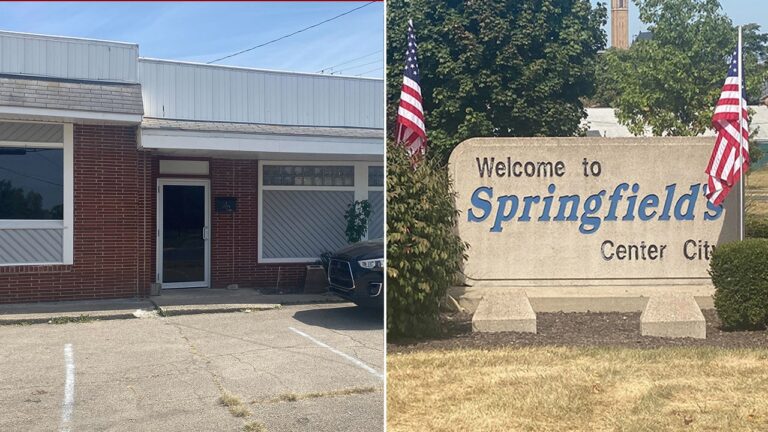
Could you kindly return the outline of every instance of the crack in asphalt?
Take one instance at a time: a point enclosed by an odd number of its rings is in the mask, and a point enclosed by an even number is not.
[[[250,367],[254,373],[258,373],[259,372],[254,365],[250,363],[245,361],[236,355],[236,353],[231,353],[226,355],[233,358],[240,363]]]
[[[382,343],[381,349],[378,349],[370,347],[362,341],[356,338],[351,335],[347,334],[335,329],[329,328],[325,328],[335,334],[345,337],[351,340],[357,344],[357,346],[359,346],[369,348],[373,350],[383,352],[383,346],[384,344]]]
[[[347,363],[343,361],[330,358],[305,352],[306,346],[302,344],[293,345],[282,347],[273,346],[251,340],[247,338],[238,337],[223,333],[216,332],[201,328],[177,323],[171,324],[181,332],[180,328],[185,328],[222,337],[233,339],[245,342],[250,344],[268,348],[268,350],[282,351],[283,352],[306,357],[310,359],[315,359],[329,362],[341,365],[347,365]],[[212,356],[207,358],[214,358],[229,355],[227,354],[216,356]]]
[[[249,403],[253,405],[264,404],[291,403],[307,400],[331,398],[360,396],[367,394],[378,394],[383,393],[383,389],[380,387],[371,386],[369,387],[350,387],[322,392],[291,394],[295,399],[289,400],[283,398],[284,394],[277,397],[269,398],[254,399]]]
[[[366,350],[370,350],[378,353],[383,351],[383,342],[381,345],[381,349],[378,349],[371,346],[353,336],[332,328],[324,328],[334,334],[344,337],[355,343],[353,344],[344,346],[344,348],[351,350],[356,358],[361,359],[360,353],[360,349]]]
[[[186,342],[189,351],[192,355],[194,359],[202,361],[203,370],[209,374],[213,383],[222,394],[226,391],[222,383],[222,378],[215,372],[211,366],[211,360],[206,355],[202,353],[183,331],[181,327],[171,321],[165,321],[166,324],[175,328],[182,339]]]
[[[140,395],[136,390],[133,385],[127,385],[127,387],[131,392],[133,395],[135,399],[135,407],[138,411],[142,406],[142,402],[143,396]]]
[[[158,378],[173,377],[177,379],[182,376],[187,375],[191,372],[202,371],[205,369],[194,364],[190,364],[187,360],[164,364],[174,369],[159,373],[154,373],[143,375],[137,375],[116,377],[107,372],[103,373],[93,373],[89,376],[81,379],[79,387],[84,388],[99,388],[103,385],[104,381],[101,377],[107,376],[109,382],[120,384],[121,383],[133,383],[142,380],[153,380]],[[182,365],[185,369],[180,369]]]
[[[223,379],[213,368],[211,358],[203,353],[198,348],[182,330],[181,326],[166,319],[165,323],[172,326],[176,329],[180,336],[187,344],[189,350],[193,357],[194,358],[202,360],[204,365],[203,369],[211,376],[211,380],[218,390],[220,398],[227,394],[234,395],[224,387]],[[199,386],[184,380],[191,387],[193,392],[201,402],[205,400],[198,392]],[[234,418],[231,408],[219,403],[217,405],[228,410]],[[243,419],[250,416],[248,413]],[[221,400],[217,398],[217,403]],[[235,396],[239,399],[239,396]]]
[[[273,373],[266,370],[260,370],[253,364],[242,359],[235,354],[228,354],[233,358],[238,361],[238,362],[248,366],[252,369],[255,374],[262,374],[267,375],[273,378],[278,384],[284,388],[289,387],[285,385],[282,380],[278,375]]]

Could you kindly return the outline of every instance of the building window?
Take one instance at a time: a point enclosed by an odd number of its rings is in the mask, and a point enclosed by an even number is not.
[[[384,166],[368,166],[368,187],[384,187]]]
[[[263,186],[310,186],[314,187],[323,186],[345,186],[350,187],[354,186],[354,166],[313,166],[291,165],[264,165],[263,170]]]
[[[0,119],[0,267],[24,265],[59,264],[72,264],[74,257],[74,214],[73,124],[13,121]]]
[[[263,262],[309,262],[317,260],[322,253],[336,250],[346,245],[344,214],[349,204],[355,201],[356,187],[365,188],[365,179],[359,179],[355,183],[355,175],[367,174],[366,167],[356,163],[311,165],[273,163],[262,164],[262,173],[259,209],[260,218],[259,227],[260,232],[259,259]]]
[[[372,208],[367,238],[382,238],[384,234],[384,169],[381,162],[351,161],[321,162],[313,166],[311,162],[270,161],[259,163],[260,175],[258,199],[258,259],[260,263],[301,263],[317,261],[323,252],[333,252],[347,245],[345,214],[350,204],[356,201],[368,200]]]
[[[63,203],[64,197],[63,176],[63,158],[64,150],[60,148],[42,148],[0,147],[0,219],[7,220],[63,220]]]

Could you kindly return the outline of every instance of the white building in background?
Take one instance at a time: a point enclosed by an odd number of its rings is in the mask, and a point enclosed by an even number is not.
[[[188,287],[267,287],[291,290],[302,288],[307,264],[346,244],[344,212],[352,201],[369,200],[373,210],[368,237],[383,237],[384,80],[230,67],[141,58],[137,44],[7,32],[0,32],[0,303],[145,296],[155,282],[165,288]]]
[[[635,136],[624,125],[620,124],[616,117],[614,108],[587,108],[587,117],[581,124],[588,127],[588,134],[591,136],[616,137],[631,137]],[[757,137],[757,141],[761,143],[768,143],[768,106],[760,105],[762,106],[749,106],[754,113],[750,127],[759,129]],[[711,130],[702,135],[706,136],[715,136],[714,130]],[[651,130],[646,130],[645,136],[652,136]]]

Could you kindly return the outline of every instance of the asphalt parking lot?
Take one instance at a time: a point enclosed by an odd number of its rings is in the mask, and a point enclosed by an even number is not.
[[[154,430],[177,431],[383,431],[384,335],[382,313],[343,303],[330,305],[289,306],[268,311],[194,315],[61,324],[45,324],[0,326],[0,401],[0,431],[123,431]],[[222,395],[231,408],[222,404]]]

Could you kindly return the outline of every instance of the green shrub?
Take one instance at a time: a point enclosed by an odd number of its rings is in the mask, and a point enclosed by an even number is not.
[[[345,232],[346,234],[348,243],[357,243],[365,236],[368,226],[368,221],[372,212],[370,203],[367,199],[362,201],[355,201],[349,205],[347,210],[345,213],[345,219],[347,223]]]
[[[768,217],[746,214],[745,217],[745,236],[748,238],[759,238],[768,239]]]
[[[408,156],[401,146],[389,143],[387,157],[387,327],[389,337],[416,337],[433,334],[438,330],[438,314],[439,304],[461,267],[467,245],[455,234],[454,226],[457,212],[454,207],[454,194],[451,190],[451,184],[446,167],[437,167],[433,161],[424,161],[415,169],[411,166]]]
[[[765,328],[768,323],[768,240],[762,239],[748,239],[744,241],[722,245],[715,249],[711,262],[710,273],[716,292],[714,297],[715,307],[724,327],[731,329],[758,329]]]

